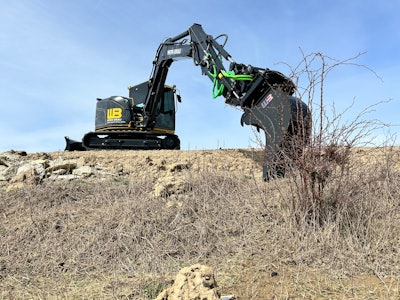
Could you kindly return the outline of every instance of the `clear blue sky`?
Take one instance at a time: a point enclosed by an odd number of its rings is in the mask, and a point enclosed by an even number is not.
[[[201,23],[206,32],[214,36],[224,33],[229,35],[227,50],[237,62],[278,70],[287,74],[288,70],[281,62],[294,66],[302,59],[300,48],[304,53],[319,52],[337,59],[346,59],[366,51],[356,62],[368,66],[380,76],[381,81],[365,68],[342,67],[327,80],[326,100],[334,102],[337,107],[347,107],[354,99],[356,110],[378,102],[393,99],[390,103],[378,107],[373,116],[393,125],[399,124],[399,120],[400,24],[400,2],[396,0],[378,1],[361,0],[345,1],[304,0],[202,1],[173,0],[169,1],[87,0],[0,0],[1,7],[0,14],[0,152],[12,149],[32,152],[64,150],[64,136],[79,140],[85,133],[94,129],[95,99],[115,95],[128,95],[127,86],[141,83],[149,78],[155,53],[159,44],[166,38],[179,34],[195,23]],[[177,130],[183,149],[243,148],[253,145],[254,136],[250,127],[240,127],[240,111],[224,104],[223,98],[211,99],[212,84],[189,59],[173,63],[166,83],[177,85],[183,98],[177,113]]]

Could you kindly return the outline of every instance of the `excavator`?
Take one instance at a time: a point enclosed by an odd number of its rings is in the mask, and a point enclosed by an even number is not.
[[[65,151],[107,149],[180,149],[180,139],[175,133],[175,122],[176,102],[181,102],[181,98],[175,86],[166,85],[169,68],[174,61],[184,58],[191,58],[196,66],[200,67],[203,75],[208,76],[213,83],[212,98],[223,97],[227,105],[242,108],[241,125],[250,125],[265,132],[265,154],[263,170],[263,179],[267,180],[284,175],[283,167],[278,165],[289,142],[294,137],[300,137],[304,142],[309,138],[311,125],[309,107],[294,95],[296,87],[292,80],[281,73],[276,71],[235,62],[232,57],[225,49],[228,37],[225,33],[215,38],[204,31],[201,25],[196,23],[179,35],[167,39],[159,45],[153,64],[153,68],[149,80],[134,86],[129,86],[129,97],[117,96],[96,99],[95,130],[85,134],[81,142],[67,138]],[[217,41],[223,39],[222,43]]]

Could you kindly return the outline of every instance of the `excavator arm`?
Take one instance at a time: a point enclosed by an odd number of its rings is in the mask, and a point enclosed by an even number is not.
[[[169,68],[173,61],[185,58],[192,58],[195,65],[201,67],[202,74],[208,76],[214,85],[213,90],[213,97],[223,96],[227,104],[235,106],[250,107],[257,101],[259,97],[255,97],[259,89],[267,83],[271,85],[279,85],[279,88],[292,95],[295,90],[295,85],[291,80],[279,72],[236,63],[222,45],[218,43],[217,38],[226,37],[225,44],[227,40],[227,35],[221,35],[216,38],[206,34],[200,24],[194,24],[186,31],[174,37],[168,39],[159,46],[153,65],[153,69],[149,81],[149,91],[146,102],[147,104],[147,112],[150,116],[154,115],[157,100],[162,94]],[[228,71],[223,64],[224,60],[231,64]]]
[[[212,94],[214,98],[222,96],[227,104],[240,107],[244,112],[241,120],[241,124],[251,125],[265,132],[265,142],[266,152],[263,171],[263,177],[267,180],[272,177],[276,176],[277,162],[281,153],[283,143],[286,136],[291,123],[300,124],[298,118],[308,114],[308,108],[302,104],[300,100],[291,96],[296,90],[295,84],[288,78],[279,72],[268,69],[255,67],[235,62],[224,47],[227,39],[227,35],[222,35],[215,38],[205,33],[201,25],[193,24],[188,30],[174,37],[169,38],[159,46],[153,65],[153,69],[148,83],[149,87],[146,101],[144,123],[146,127],[155,122],[157,103],[163,93],[169,68],[174,61],[184,58],[192,58],[195,65],[200,67],[203,75],[208,76],[213,83]],[[217,40],[225,36],[225,41],[222,46]],[[230,63],[228,69],[224,66],[224,62]],[[305,108],[307,112],[300,112]]]

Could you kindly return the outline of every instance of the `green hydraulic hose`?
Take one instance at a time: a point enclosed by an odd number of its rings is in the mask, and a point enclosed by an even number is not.
[[[212,96],[214,99],[223,94],[224,86],[222,83],[221,86],[217,79],[217,73],[215,65],[213,67],[213,73],[209,72],[208,71],[209,75],[213,78],[213,85]]]
[[[240,74],[236,74],[232,71],[221,71],[218,75],[217,73],[215,65],[213,67],[213,73],[209,71],[209,75],[213,78],[213,86],[212,97],[215,98],[222,95],[225,87],[224,85],[219,83],[217,77],[221,78],[224,77],[229,78],[233,80],[244,81],[249,81],[253,80],[253,79],[252,75]]]

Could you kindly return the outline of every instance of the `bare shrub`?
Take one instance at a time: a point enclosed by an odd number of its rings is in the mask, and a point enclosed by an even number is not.
[[[303,59],[295,68],[291,68],[292,77],[298,86],[298,97],[307,102],[312,113],[313,125],[312,138],[308,141],[305,136],[305,125],[299,127],[304,132],[286,140],[281,154],[284,162],[284,168],[290,170],[291,194],[287,200],[295,223],[306,222],[317,228],[323,226],[336,219],[340,219],[347,214],[348,223],[353,222],[348,218],[355,217],[354,221],[366,214],[354,205],[354,199],[350,196],[359,186],[358,182],[353,177],[360,172],[360,163],[351,159],[353,150],[357,147],[371,145],[374,138],[373,134],[377,129],[387,126],[378,120],[368,120],[368,115],[377,104],[369,107],[357,115],[349,122],[343,122],[346,111],[337,113],[333,105],[331,113],[327,108],[324,97],[324,88],[327,75],[336,68],[351,65],[366,68],[375,75],[373,71],[363,65],[359,65],[354,62],[361,54],[349,59],[340,61],[326,56],[320,53],[313,53],[309,55],[303,55]],[[370,178],[374,183],[385,179],[379,176],[375,178]]]

